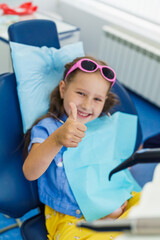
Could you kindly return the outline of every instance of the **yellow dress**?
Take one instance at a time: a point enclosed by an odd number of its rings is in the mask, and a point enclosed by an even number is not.
[[[103,240],[112,240],[116,238],[116,236],[120,235],[122,233],[112,232],[103,232],[101,233],[90,230],[89,229],[81,228],[76,227],[76,223],[79,221],[84,220],[84,217],[78,218],[57,212],[48,206],[46,204],[45,209],[46,226],[48,233],[48,239],[51,240]],[[128,200],[128,202],[126,210],[119,218],[126,218],[132,206],[138,205],[140,197],[140,193],[132,192],[132,198]]]

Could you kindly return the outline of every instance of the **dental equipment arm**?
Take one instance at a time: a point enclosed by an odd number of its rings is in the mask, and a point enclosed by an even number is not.
[[[116,221],[110,220],[105,220],[89,222],[79,222],[77,223],[77,227],[81,227],[90,229],[95,231],[102,232],[106,232],[110,231],[117,232],[128,232],[132,234],[145,235],[159,235],[160,233],[160,218],[158,217],[153,217],[151,218],[147,218],[127,219],[120,219]]]
[[[152,148],[154,149],[146,148],[148,149],[143,149],[138,151],[131,155],[131,157],[130,157],[115,168],[110,172],[109,177],[109,181],[110,181],[113,174],[115,174],[115,173],[125,169],[128,167],[130,167],[138,163],[156,163],[160,162],[160,148]]]

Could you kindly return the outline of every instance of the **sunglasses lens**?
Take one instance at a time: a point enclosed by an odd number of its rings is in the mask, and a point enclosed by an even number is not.
[[[85,60],[81,62],[81,64],[82,68],[86,70],[91,71],[95,70],[97,66],[96,65],[96,64],[88,60]]]
[[[103,73],[106,78],[110,79],[114,79],[114,74],[112,70],[104,67],[105,68],[102,68]]]

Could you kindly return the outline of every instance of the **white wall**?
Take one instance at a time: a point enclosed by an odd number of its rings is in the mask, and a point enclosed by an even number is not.
[[[53,11],[57,12],[57,6],[59,1],[57,0],[33,0],[32,2],[36,5],[37,5],[39,10],[42,11],[55,12]]]
[[[59,6],[59,10],[60,14],[64,20],[71,24],[78,26],[81,30],[81,38],[84,44],[85,52],[96,57],[99,57],[99,52],[102,36],[102,27],[105,25],[114,25],[119,28],[121,28],[125,31],[130,31],[130,34],[136,35],[139,38],[143,38],[147,42],[155,46],[160,46],[160,26],[151,22],[146,21],[112,7],[108,6],[104,6],[102,3],[90,0],[76,0],[73,2],[70,0],[61,0]]]
[[[78,27],[80,27],[80,40],[82,40],[84,45],[84,49],[86,54],[91,55],[97,57],[99,52],[100,47],[99,44],[101,40],[102,28],[103,24],[104,26],[104,20],[103,20],[100,18],[96,17],[92,14],[89,14],[89,13],[75,7],[73,6],[71,7],[67,4],[63,3],[60,5],[59,12],[60,10],[60,15],[62,15],[63,20]],[[108,23],[106,22],[105,22],[106,25]]]

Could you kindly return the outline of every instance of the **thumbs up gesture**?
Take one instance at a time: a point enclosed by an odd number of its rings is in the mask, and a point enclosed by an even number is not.
[[[81,139],[85,137],[85,132],[87,129],[87,127],[83,124],[77,121],[77,110],[76,105],[72,102],[68,105],[70,105],[70,114],[68,118],[64,124],[58,129],[57,130],[57,134],[58,143],[66,147],[77,147],[79,142],[80,142],[83,140]]]
[[[77,121],[77,109],[76,105],[72,102],[70,102],[69,106],[70,104],[70,113],[69,118],[74,120]]]

